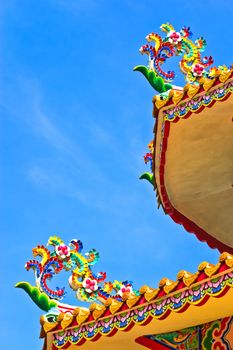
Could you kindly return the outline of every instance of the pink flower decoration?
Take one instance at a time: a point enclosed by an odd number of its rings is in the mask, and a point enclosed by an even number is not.
[[[93,279],[93,280],[89,278],[85,278],[82,284],[84,288],[87,293],[91,293],[97,290],[98,289],[98,285],[97,281]]]
[[[57,255],[63,259],[65,259],[65,258],[70,256],[70,248],[64,244],[60,244],[60,245],[55,247],[56,253]]]
[[[175,44],[176,44],[182,40],[182,37],[180,33],[178,32],[172,31],[174,32],[170,32],[169,36],[168,34],[169,39],[168,39],[170,43]]]
[[[195,64],[192,68],[193,75],[196,76],[202,76],[204,72],[204,68],[203,66],[199,64]]]
[[[125,293],[132,293],[132,287],[130,286],[124,286],[124,284],[118,292],[118,295],[122,296],[124,292]]]

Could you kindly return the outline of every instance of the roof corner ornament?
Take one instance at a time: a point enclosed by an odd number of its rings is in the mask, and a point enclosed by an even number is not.
[[[183,27],[180,31],[176,31],[171,24],[167,23],[162,25],[160,28],[166,35],[164,39],[159,35],[151,32],[146,38],[148,44],[141,46],[139,51],[143,54],[148,55],[149,60],[148,67],[140,65],[134,68],[135,71],[140,71],[146,78],[154,89],[161,94],[165,93],[173,88],[171,84],[175,77],[175,71],[163,71],[162,66],[168,58],[175,56],[180,56],[182,57],[179,63],[180,69],[185,76],[186,81],[190,84],[198,84],[202,78],[213,79],[217,77],[224,72],[228,72],[229,68],[225,65],[211,68],[208,71],[207,68],[213,64],[213,58],[210,56],[201,57],[201,53],[205,50],[206,42],[202,37],[194,41],[191,40],[192,34],[189,27]],[[148,45],[152,43],[155,45]]]
[[[87,253],[82,254],[83,245],[81,241],[73,238],[67,246],[62,239],[56,236],[49,237],[47,246],[53,246],[53,252],[43,245],[39,245],[32,249],[33,257],[41,257],[40,261],[34,259],[27,262],[25,266],[26,270],[34,270],[36,286],[32,286],[29,282],[18,282],[15,287],[23,289],[28,294],[38,307],[47,312],[53,308],[64,310],[66,305],[60,302],[66,294],[65,287],[61,288],[52,289],[48,286],[48,282],[52,279],[54,275],[64,270],[72,272],[68,280],[70,287],[76,292],[76,296],[79,300],[87,302],[99,301],[103,303],[109,298],[112,298],[122,302],[124,293],[139,295],[137,291],[133,289],[132,282],[128,281],[118,282],[120,281],[106,282],[106,272],[100,272],[96,274],[92,271],[92,267],[99,259],[99,254],[94,248]]]

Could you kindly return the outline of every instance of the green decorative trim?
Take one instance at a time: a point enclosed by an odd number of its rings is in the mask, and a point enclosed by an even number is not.
[[[45,293],[41,292],[40,291],[37,287],[31,285],[30,283],[26,282],[20,282],[15,285],[16,288],[20,288],[24,290],[38,307],[44,311],[47,312],[52,309],[52,308],[57,306],[57,302],[54,302],[56,301],[50,299]]]
[[[149,182],[154,186],[154,175],[148,172],[146,172],[142,174],[139,178],[140,180],[143,179],[147,180]]]
[[[172,89],[172,85],[168,83],[165,83],[163,79],[161,77],[157,76],[155,72],[153,70],[149,70],[146,66],[140,65],[138,66],[137,66],[132,70],[141,72],[143,74],[150,84],[157,92],[162,93],[163,93],[171,89]]]

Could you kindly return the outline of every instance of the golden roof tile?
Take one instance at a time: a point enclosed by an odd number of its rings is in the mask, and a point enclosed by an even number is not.
[[[61,322],[61,325],[62,329],[65,329],[70,326],[73,321],[74,317],[74,315],[69,313],[65,313],[63,318]]]
[[[95,320],[99,318],[103,315],[106,310],[106,307],[105,306],[100,304],[96,304],[96,306],[92,313],[93,316]]]
[[[114,299],[112,299],[112,302],[109,308],[109,309],[112,314],[114,314],[122,307],[123,303],[123,302],[118,301]]]
[[[135,296],[137,295],[130,294],[128,297],[128,299],[126,301],[127,306],[130,308],[131,308],[135,305],[136,305],[140,298],[140,296]]]
[[[229,268],[233,267],[233,255],[230,254],[226,252],[224,252],[220,255],[219,260],[220,264],[221,263],[225,262],[227,266],[231,267]]]
[[[200,85],[190,85],[189,83],[189,87],[187,91],[187,94],[189,98],[193,98],[198,92],[200,88]]]
[[[79,325],[83,324],[86,321],[90,314],[90,310],[88,310],[80,308],[78,313],[76,317],[76,320]]]
[[[195,283],[199,275],[199,272],[193,274],[184,270],[182,270],[178,273],[177,278],[178,280],[182,281],[185,285],[185,286],[189,287],[190,286],[194,283]]]

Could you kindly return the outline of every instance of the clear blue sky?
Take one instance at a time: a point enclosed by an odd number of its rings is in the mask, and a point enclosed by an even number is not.
[[[187,233],[156,207],[155,195],[149,183],[139,181],[138,176],[147,169],[142,158],[148,143],[152,138],[153,121],[151,100],[154,92],[141,74],[131,72],[135,65],[146,64],[146,57],[140,55],[138,49],[145,41],[145,36],[152,31],[158,31],[161,24],[170,20],[178,30],[184,25],[190,25],[195,37],[204,36],[208,42],[207,53],[213,55],[216,64],[232,64],[232,28],[233,8],[231,0],[182,1],[92,0],[1,0],[1,78],[0,91],[1,105],[1,238],[2,242],[1,259],[1,348],[11,348],[11,343],[17,344],[17,350],[41,349],[42,343],[38,338],[40,312],[23,291],[12,288],[15,283],[22,280],[34,282],[32,271],[24,271],[24,263],[31,258],[31,249],[38,244],[46,243],[51,234],[61,235],[67,242],[74,237],[82,239],[86,251],[94,247],[101,253],[101,260],[96,266],[96,271],[106,270],[109,279],[132,279],[137,287],[146,284],[156,287],[159,280],[164,276],[174,279],[181,268],[194,272],[201,261],[206,260],[216,263],[218,251],[210,250],[206,244],[198,242],[194,236]],[[70,292],[65,302],[76,303],[74,295]],[[181,74],[175,83],[184,84]]]

